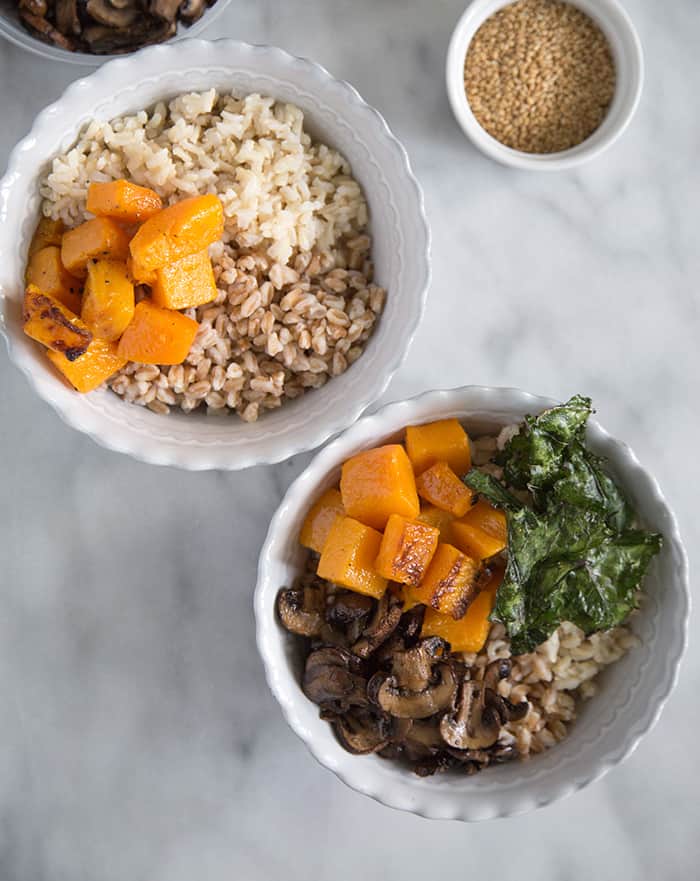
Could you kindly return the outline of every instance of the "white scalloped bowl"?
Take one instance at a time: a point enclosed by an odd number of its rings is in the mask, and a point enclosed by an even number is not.
[[[13,150],[0,190],[0,327],[7,336],[10,357],[29,379],[35,390],[71,425],[104,446],[153,464],[172,465],[192,470],[218,468],[231,470],[282,460],[298,452],[315,447],[356,420],[364,409],[380,396],[403,359],[422,316],[429,279],[429,234],[420,187],[412,174],[407,154],[378,112],[368,106],[349,84],[335,80],[321,66],[272,47],[252,46],[231,40],[186,40],[175,44],[147,48],[125,59],[112,60],[90,76],[73,83],[59,100],[38,115],[30,134]],[[52,157],[72,144],[84,124],[95,117],[102,120],[149,107],[162,98],[211,87],[246,92],[258,91],[302,107],[311,133],[342,152],[349,161],[369,203],[376,280],[389,291],[384,312],[360,360],[322,388],[263,415],[257,423],[247,424],[236,417],[174,413],[164,416],[125,402],[104,388],[83,396],[68,388],[50,366],[39,346],[21,332],[22,281],[28,245],[39,212],[38,180]]]
[[[594,451],[607,458],[609,470],[622,485],[645,527],[659,531],[665,538],[663,551],[654,561],[645,583],[646,602],[630,624],[642,643],[601,675],[599,694],[580,706],[578,718],[564,741],[532,760],[492,767],[473,777],[447,773],[423,779],[394,763],[375,756],[356,756],[343,751],[327,723],[318,718],[318,708],[304,696],[299,685],[302,666],[298,643],[275,619],[275,597],[279,588],[292,583],[303,562],[303,551],[298,543],[298,532],[309,505],[321,492],[338,481],[342,462],[358,451],[401,437],[404,426],[457,416],[472,433],[490,432],[552,405],[554,401],[514,389],[470,386],[446,391],[434,391],[385,407],[365,418],[324,448],[291,486],[272,521],[261,554],[255,600],[257,639],[269,684],[290,726],[318,760],[353,788],[389,806],[431,818],[473,821],[520,814],[556,801],[591,783],[627,757],[657,720],[677,678],[680,661],[686,645],[689,610],[688,564],[676,521],[654,478],[644,470],[627,444],[610,437],[596,421],[590,420],[587,442]]]

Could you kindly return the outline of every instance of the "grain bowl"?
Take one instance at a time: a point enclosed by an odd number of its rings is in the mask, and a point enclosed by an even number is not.
[[[11,230],[5,225],[0,249],[5,259],[0,285],[4,300],[4,320],[12,357],[66,420],[108,446],[156,463],[193,468],[236,468],[278,460],[319,443],[351,421],[380,393],[404,356],[422,312],[429,273],[429,238],[420,193],[404,152],[379,116],[348,85],[336,82],[321,68],[277,50],[226,41],[188,43],[145,50],[127,64],[117,60],[67,90],[66,96],[39,116],[31,135],[15,149],[2,189],[5,216],[16,218]],[[44,214],[72,226],[84,219],[86,189],[90,176],[106,182],[148,166],[143,182],[157,188],[165,203],[202,192],[218,193],[211,179],[225,163],[226,125],[245,119],[266,138],[242,140],[241,150],[271,151],[270,144],[293,144],[266,178],[243,169],[259,197],[252,210],[231,182],[217,194],[224,208],[237,217],[233,227],[210,251],[221,300],[188,312],[201,328],[182,371],[134,363],[112,382],[113,392],[143,407],[128,405],[104,388],[76,401],[21,339],[19,308],[23,268],[41,197]],[[261,193],[268,181],[288,180],[290,164],[300,162],[312,173],[294,180],[308,201],[295,215],[281,203],[280,192],[299,203],[299,193],[277,185]],[[167,154],[175,129],[190,131],[191,139]],[[167,172],[177,156],[196,154],[195,168],[183,161],[175,177]],[[210,415],[234,408],[247,424]],[[152,154],[145,158],[137,146],[154,133]],[[213,153],[198,151],[198,139],[214,145]],[[210,181],[204,186],[198,163],[205,165]],[[400,296],[384,298],[384,290],[400,291]]]
[[[464,653],[477,631],[471,605],[462,622],[433,612],[448,595],[433,592],[418,641],[406,630],[415,624],[405,603],[398,630],[378,647],[365,645],[368,636],[363,630],[358,651],[345,649],[338,626],[358,617],[359,601],[325,619],[333,631],[325,648],[300,648],[297,625],[312,626],[312,619],[292,621],[306,614],[299,597],[279,591],[280,585],[293,585],[306,566],[307,552],[298,544],[302,522],[308,532],[300,538],[309,547],[318,536],[308,533],[310,503],[333,492],[343,463],[342,504],[356,506],[349,480],[364,459],[395,450],[406,427],[457,419],[472,437],[472,472],[489,486],[488,447],[505,427],[552,406],[553,402],[511,389],[466,388],[430,393],[386,407],[356,425],[321,452],[293,485],[272,522],[261,556],[255,603],[259,645],[271,687],[291,726],[319,760],[354,788],[388,805],[435,818],[474,820],[517,814],[552,802],[594,781],[627,756],[655,721],[674,683],[686,640],[688,609],[687,563],[675,521],[654,480],[643,470],[627,446],[611,438],[595,421],[589,419],[585,442],[594,463],[604,456],[606,469],[637,514],[636,528],[661,534],[664,542],[648,534],[655,547],[638,610],[624,620],[624,627],[599,633],[586,640],[578,628],[563,623],[534,653],[526,653],[544,637],[533,631],[531,639],[518,636],[519,655],[511,649],[500,624],[481,630],[483,649],[459,657],[455,668],[438,643],[462,633]],[[398,718],[401,742],[392,727],[379,748],[367,741],[367,728],[351,727],[326,701],[323,666],[350,659],[353,688],[365,673],[362,658],[371,656],[381,651],[386,659],[370,663],[369,705],[358,700],[355,719],[376,713],[374,704]],[[440,701],[451,675],[459,675],[459,664],[467,664],[472,709],[485,690],[489,719],[483,709],[480,725],[491,728],[502,714],[499,741],[470,724],[452,729],[450,713],[461,714],[462,696],[443,719]],[[363,572],[357,556],[351,577],[339,573],[334,547],[351,522],[350,506],[332,522],[313,580],[322,575],[348,585]],[[408,661],[428,652],[424,660],[442,671],[418,698],[406,683],[395,693],[398,666],[387,680],[384,663],[398,661],[408,676]],[[378,591],[377,575],[386,576],[384,554],[391,518],[370,580],[354,590]],[[451,748],[424,741],[432,720],[433,702],[439,707],[440,733]],[[405,751],[412,739],[409,708],[418,720],[420,754]],[[442,547],[440,543],[415,594],[425,593]],[[346,602],[346,594],[331,591],[329,611]],[[480,749],[451,742],[466,738],[483,740]],[[422,500],[429,482],[415,479]],[[422,507],[416,526],[429,522]],[[321,697],[322,714],[311,701]],[[415,457],[407,441],[407,451],[415,468]],[[390,581],[388,594],[395,594],[396,585]],[[496,557],[485,566],[499,567]]]

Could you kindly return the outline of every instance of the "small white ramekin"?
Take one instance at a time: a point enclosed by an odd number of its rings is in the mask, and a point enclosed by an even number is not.
[[[60,99],[39,114],[30,133],[15,147],[0,185],[0,335],[4,330],[11,360],[22,370],[37,393],[57,411],[64,421],[104,446],[153,464],[178,466],[189,470],[216,469],[233,470],[281,461],[296,453],[314,448],[355,421],[366,407],[380,396],[404,358],[423,314],[430,275],[430,238],[421,189],[412,172],[406,152],[379,113],[364,102],[353,86],[335,79],[319,65],[270,46],[254,46],[231,40],[189,40],[145,49],[129,57],[109,62],[90,76],[71,84]],[[246,94],[257,91],[301,107],[311,134],[339,150],[348,160],[369,204],[376,281],[388,290],[385,308],[362,355],[348,370],[319,389],[265,413],[251,425],[236,417],[174,412],[163,416],[126,402],[104,388],[83,396],[68,387],[53,369],[40,346],[22,333],[21,313],[24,271],[28,246],[40,209],[39,181],[54,155],[70,147],[88,120],[104,120],[150,107],[160,100],[209,87]]]
[[[298,542],[299,529],[312,501],[339,479],[341,462],[359,451],[401,437],[406,426],[444,418],[458,417],[472,433],[492,432],[552,405],[553,401],[515,389],[472,387],[428,393],[387,406],[363,419],[323,449],[290,488],[273,519],[261,553],[255,600],[258,645],[265,667],[268,682],[291,728],[305,743],[317,760],[351,787],[387,805],[431,818],[473,821],[520,814],[559,800],[603,776],[632,752],[657,719],[676,682],[680,661],[686,646],[690,603],[687,559],[675,518],[655,480],[643,467],[626,444],[611,437],[595,420],[590,420],[587,439],[591,449],[608,460],[608,468],[622,486],[644,526],[664,535],[663,551],[653,562],[645,582],[645,601],[628,626],[639,636],[640,644],[601,674],[599,694],[580,706],[579,715],[565,740],[530,760],[493,767],[473,777],[445,773],[422,779],[391,761],[374,756],[349,755],[337,742],[328,723],[319,718],[318,707],[306,698],[300,687],[301,658],[297,639],[284,631],[275,616],[275,597],[280,587],[290,585],[303,566],[304,552]]]
[[[610,43],[616,69],[616,89],[610,109],[600,127],[582,143],[565,151],[548,154],[530,154],[507,147],[485,131],[477,121],[468,102],[464,85],[464,67],[467,50],[476,32],[486,19],[515,0],[473,0],[461,17],[453,33],[447,54],[446,71],[446,83],[449,100],[458,123],[469,138],[484,154],[506,165],[527,170],[551,171],[568,169],[582,164],[599,155],[613,144],[627,128],[637,108],[643,87],[644,71],[642,48],[637,32],[630,18],[618,0],[566,0],[589,15],[600,27]]]

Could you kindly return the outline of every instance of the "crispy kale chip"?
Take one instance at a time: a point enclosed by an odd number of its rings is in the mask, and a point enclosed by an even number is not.
[[[507,626],[514,653],[529,652],[550,636],[562,621],[571,621],[587,633],[619,625],[635,606],[637,592],[649,565],[662,546],[661,536],[631,527],[635,515],[615,482],[603,469],[603,461],[585,447],[585,426],[592,407],[589,399],[577,396],[567,403],[525,420],[520,433],[511,439],[497,459],[504,469],[504,482],[516,489],[528,489],[535,503],[532,508],[525,506],[495,478],[473,469],[464,479],[466,484],[508,514],[508,562],[503,584],[499,588],[492,617]]]

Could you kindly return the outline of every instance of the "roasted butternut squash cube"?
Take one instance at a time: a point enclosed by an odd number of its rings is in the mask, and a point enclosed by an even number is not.
[[[197,322],[178,312],[161,308],[146,300],[142,300],[135,307],[132,320],[119,340],[118,351],[119,355],[129,360],[151,364],[173,365],[182,363],[187,355],[194,340],[199,326]]]
[[[426,504],[421,506],[421,511],[416,519],[420,522],[438,529],[439,533],[439,540],[443,542],[452,543],[451,529],[451,525],[455,518],[453,514],[431,505]]]
[[[116,372],[126,365],[127,359],[119,356],[115,343],[96,338],[92,340],[85,353],[72,362],[67,360],[63,355],[53,351],[48,351],[47,356],[55,366],[78,392],[87,393],[95,389]]]
[[[138,185],[124,179],[114,181],[106,182],[91,182],[88,188],[86,205],[87,211],[97,216],[111,217],[126,223],[140,223],[162,210],[162,202],[159,196],[152,189]]]
[[[381,543],[381,533],[350,517],[336,519],[330,530],[322,551],[317,570],[319,577],[354,591],[380,599],[387,587],[387,580],[376,572],[374,565]]]
[[[106,260],[93,260],[88,263],[88,274],[83,297],[81,316],[83,320],[96,336],[107,341],[115,341],[120,337],[133,318],[135,306],[133,285],[129,277],[125,263]]]
[[[420,511],[414,475],[409,460],[403,447],[397,444],[391,444],[361,452],[343,463],[340,486],[343,504],[347,514],[376,529],[383,530],[391,514],[398,514],[409,519],[415,519]]]
[[[24,333],[62,356],[69,361],[73,361],[85,353],[92,339],[92,334],[79,317],[69,310],[58,300],[45,294],[33,285],[26,288],[23,309]]]
[[[419,522],[405,519],[399,515],[392,514],[386,525],[375,567],[379,574],[390,580],[415,586],[421,582],[438,544],[439,531],[435,528]]]
[[[440,542],[421,584],[411,590],[411,594],[414,599],[444,614],[452,616],[455,620],[462,617],[477,592],[476,584],[480,566],[478,562],[467,556],[453,546]]]
[[[507,544],[507,523],[505,513],[489,504],[486,500],[480,499],[463,518],[453,521],[452,528],[454,544],[466,553],[477,559],[487,559],[504,550]]]
[[[35,286],[44,293],[56,299],[68,308],[71,312],[79,313],[81,308],[81,282],[65,270],[61,258],[61,251],[58,245],[49,245],[33,253],[28,262],[25,277],[26,283]]]
[[[416,478],[416,485],[418,493],[422,499],[458,518],[463,517],[472,505],[473,497],[472,491],[463,483],[446,462],[440,461],[431,466]]]
[[[471,603],[462,618],[456,620],[450,615],[445,615],[431,608],[426,609],[420,636],[438,636],[450,643],[453,652],[479,652],[486,643],[491,625],[489,618],[495,604],[496,594],[503,577],[503,570],[498,570]]]
[[[130,254],[126,261],[127,269],[134,284],[144,284],[153,287],[157,279],[157,270],[147,270],[138,262]]]
[[[339,489],[333,488],[323,493],[310,510],[303,524],[300,534],[300,544],[320,554],[322,550],[331,528],[337,519],[345,516],[341,495]]]
[[[146,270],[155,270],[206,249],[211,244],[220,239],[223,233],[224,220],[222,205],[217,196],[210,194],[184,199],[166,208],[143,223],[131,241],[130,246],[132,257]]]
[[[470,442],[467,434],[457,419],[446,419],[419,426],[411,426],[406,429],[406,449],[416,474],[420,474],[429,467],[439,461],[445,461],[459,477],[468,472],[471,466]]]
[[[98,216],[64,233],[61,248],[61,258],[66,270],[77,277],[82,278],[86,277],[88,261],[94,259],[107,259],[125,261],[129,252],[129,240],[125,231],[112,219]]]
[[[211,261],[206,250],[204,250],[157,269],[155,281],[152,286],[152,300],[158,305],[173,309],[193,308],[210,302],[216,298],[217,290]]]
[[[29,257],[46,247],[51,246],[56,246],[60,247],[65,224],[61,221],[42,216],[39,221],[30,243],[28,254]]]

